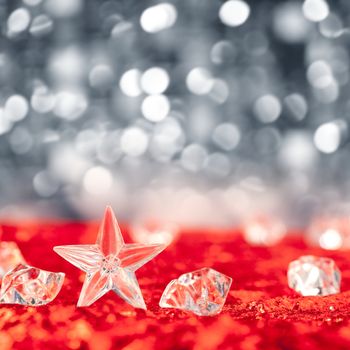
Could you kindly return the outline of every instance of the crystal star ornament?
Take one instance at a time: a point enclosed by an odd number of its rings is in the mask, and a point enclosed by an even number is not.
[[[19,304],[29,306],[37,306],[44,305],[55,299],[61,288],[66,274],[58,272],[58,273],[47,271],[24,264],[19,264],[5,275],[3,279],[0,294],[0,302],[8,304]]]
[[[109,291],[113,291],[132,306],[136,308],[147,309],[135,275],[135,271],[145,264],[166,248],[165,244],[125,244],[116,219],[111,207],[107,207],[99,231],[96,244],[88,245],[72,245],[58,246],[54,247],[54,251],[69,262],[86,273],[85,279],[77,305],[80,307],[89,306]]]
[[[187,273],[182,275],[177,279],[172,280],[165,289],[161,297],[159,304],[161,308],[177,308],[183,310],[188,311],[200,316],[213,316],[220,313],[224,305],[233,279],[211,268],[202,268],[202,269]]]
[[[341,273],[333,260],[329,258],[312,256],[302,256],[296,260],[291,262],[289,265],[287,277],[288,277],[288,286],[304,296],[324,296],[339,293],[340,291]]]

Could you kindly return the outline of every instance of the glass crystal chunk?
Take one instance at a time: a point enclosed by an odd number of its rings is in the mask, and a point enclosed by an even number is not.
[[[202,316],[211,316],[216,315],[221,312],[222,308],[224,304],[233,279],[211,268],[202,268],[202,269],[187,273],[182,275],[177,279],[171,281],[167,286],[163,293],[159,303],[160,307],[165,308],[176,308],[192,312],[197,315]]]
[[[44,305],[55,299],[61,288],[64,280],[65,274],[60,272],[57,273],[43,270],[38,268],[23,264],[19,264],[5,275],[3,279],[0,294],[0,302],[8,304],[18,304],[30,306],[35,306]]]
[[[86,275],[77,305],[81,307],[89,306],[110,291],[114,292],[131,305],[136,308],[147,309],[138,283],[134,272],[141,267],[165,249],[166,245],[162,244],[125,244],[116,219],[111,208],[107,207],[105,213],[104,218],[100,227],[96,243],[88,245],[72,245],[58,246],[54,247],[54,251],[67,261],[86,273]]]
[[[318,296],[316,295],[324,296],[339,293],[340,289],[341,275],[339,270],[335,263],[332,259],[328,258],[311,256],[302,256],[289,264],[288,273],[288,286],[304,296]]]
[[[17,265],[22,263],[22,265],[26,263],[22,255],[20,250],[15,242],[11,242],[3,241],[5,242],[0,242],[0,278],[1,278],[9,271]]]

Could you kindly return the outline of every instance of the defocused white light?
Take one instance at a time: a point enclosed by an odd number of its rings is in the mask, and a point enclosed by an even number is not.
[[[86,68],[86,57],[80,48],[76,46],[69,46],[53,52],[49,59],[48,69],[54,80],[61,83],[66,85],[68,83],[73,85],[85,78]]]
[[[87,156],[93,157],[95,155],[97,146],[100,140],[99,133],[94,130],[88,129],[87,129],[80,131],[76,136],[75,143],[76,149],[77,149],[79,153],[84,154]]]
[[[248,4],[244,1],[240,0],[230,0],[224,3],[223,3],[219,11],[219,18],[225,25],[234,27],[242,25],[248,18],[250,14],[250,8]]]
[[[31,148],[33,144],[33,138],[31,133],[26,129],[22,127],[17,127],[10,133],[9,138],[10,144],[12,149],[14,153],[19,154],[24,154],[28,152]]]
[[[253,137],[254,143],[259,154],[264,155],[265,155],[273,153],[280,148],[281,140],[281,135],[279,130],[275,127],[262,127],[264,128],[259,128],[253,135]]]
[[[105,88],[111,85],[113,80],[113,75],[114,75],[113,71],[111,67],[105,64],[98,64],[92,68],[89,74],[89,82],[92,87],[97,88]]]
[[[205,162],[206,169],[209,174],[219,177],[224,177],[228,175],[231,169],[230,159],[224,154],[220,153],[211,153],[207,158]]]
[[[29,32],[34,36],[40,36],[44,35],[48,33],[52,30],[53,24],[53,22],[51,18],[44,14],[42,14],[34,18],[30,26]]]
[[[209,93],[209,96],[216,102],[220,104],[224,103],[227,99],[229,95],[229,89],[228,85],[224,80],[220,79],[215,79],[214,78],[212,87]]]
[[[339,95],[339,86],[338,82],[334,79],[331,79],[328,84],[323,87],[318,88],[313,91],[314,94],[317,100],[321,103],[326,104],[335,102],[338,99]]]
[[[170,223],[166,223],[164,224],[153,225],[143,224],[135,224],[131,226],[130,234],[132,238],[135,242],[146,244],[164,244],[169,245],[175,240],[179,233],[179,229],[178,229],[177,225]]]
[[[243,231],[244,237],[247,242],[252,245],[261,246],[270,246],[274,245],[278,243],[283,239],[286,234],[286,228],[283,222],[275,218],[253,218],[243,224]]]
[[[181,155],[181,163],[184,168],[190,171],[195,172],[199,171],[202,168],[207,157],[207,153],[206,149],[202,146],[198,144],[189,144],[183,151]]]
[[[115,130],[106,134],[107,135],[102,135],[101,139],[96,143],[97,149],[97,156],[100,161],[107,164],[113,164],[122,156],[122,152],[120,146],[120,137],[121,135],[120,130]]]
[[[269,123],[273,122],[278,119],[282,110],[281,104],[279,100],[276,96],[269,94],[259,97],[254,104],[253,109],[256,116],[261,122],[265,123]]]
[[[155,126],[153,136],[151,141],[150,150],[153,157],[158,161],[166,162],[170,160],[175,154],[177,152],[182,149],[183,145],[185,141],[184,137],[184,133],[179,123],[176,119],[168,116],[165,120],[159,123]]]
[[[83,7],[83,0],[46,0],[45,4],[45,8],[49,14],[50,14],[55,17],[62,18],[70,17],[79,14],[81,11]]]
[[[342,247],[343,242],[341,234],[336,230],[334,229],[329,229],[322,233],[322,234],[319,239],[319,244],[321,248],[329,250],[336,250]]]
[[[33,185],[34,189],[40,196],[44,197],[48,197],[54,194],[58,189],[58,184],[47,171],[42,171],[38,173],[34,177],[33,181]]]
[[[299,43],[304,41],[307,37],[310,32],[311,26],[310,22],[307,21],[303,15],[301,4],[300,2],[292,1],[288,1],[280,3],[276,6],[273,15],[273,29],[277,37],[288,43]]]
[[[160,3],[160,4],[150,7],[144,10],[140,18],[140,24],[144,31],[151,33],[155,33],[170,27],[174,25],[176,21],[177,17],[177,11],[174,5],[167,3]]]
[[[314,163],[317,158],[317,153],[315,148],[312,142],[312,137],[308,133],[301,131],[290,131],[284,136],[280,150],[279,159],[282,164],[288,168],[299,170],[304,170],[312,167]]]
[[[117,38],[124,34],[129,30],[133,28],[133,23],[128,21],[125,21],[121,20],[112,28],[111,33],[111,37],[116,38]]]
[[[119,83],[120,88],[125,95],[132,97],[136,97],[140,95],[142,93],[140,85],[141,73],[138,69],[132,69],[127,71],[122,75],[122,76]]]
[[[322,88],[326,87],[331,84],[334,79],[330,65],[327,62],[320,60],[316,61],[315,61],[311,64],[310,65],[307,70],[307,78],[310,84],[315,87],[318,88]]]
[[[297,93],[293,93],[285,97],[284,101],[287,107],[291,113],[292,113],[296,120],[300,121],[304,119],[308,110],[308,106],[306,101],[305,98],[301,95]]]
[[[304,15],[307,19],[314,22],[318,22],[324,20],[329,14],[329,7],[326,1],[322,0],[305,0],[302,7]]]
[[[86,111],[88,104],[85,95],[80,92],[64,90],[56,94],[56,99],[55,103],[54,110],[55,115],[68,120],[74,120],[78,118]]]
[[[234,124],[226,123],[222,123],[215,128],[212,138],[213,138],[214,143],[224,150],[229,151],[234,149],[238,144],[240,140],[240,133],[238,128]]]
[[[44,86],[36,87],[31,98],[31,105],[34,110],[39,113],[46,113],[50,111],[54,108],[55,102],[55,98],[52,93],[48,90],[48,88]]]
[[[58,131],[49,129],[45,129],[42,135],[42,142],[43,144],[52,143],[59,141],[60,141],[61,137],[60,133]]]
[[[192,69],[188,74],[186,80],[186,84],[189,90],[193,93],[199,95],[203,95],[209,93],[213,86],[213,81],[211,73],[207,70],[206,69],[197,67],[197,68]]]
[[[162,94],[167,88],[169,84],[169,76],[166,70],[162,68],[158,67],[152,67],[144,72],[141,78],[141,86],[144,92],[148,93],[149,94]]]
[[[143,154],[147,150],[148,144],[148,136],[145,131],[138,127],[130,127],[125,129],[121,137],[120,144],[121,142],[121,148],[123,152],[131,156],[139,156]]]
[[[11,121],[14,122],[24,119],[27,115],[29,109],[27,100],[22,96],[20,95],[13,95],[7,99],[4,110],[6,118]]]
[[[86,191],[94,195],[99,195],[104,194],[108,192],[112,186],[113,182],[113,178],[111,172],[105,168],[100,166],[96,166],[88,170],[85,175],[83,179],[83,184]]]
[[[0,108],[0,135],[4,134],[11,130],[13,124],[12,123],[6,116],[3,108]]]
[[[48,167],[50,172],[63,182],[68,183],[76,184],[80,184],[83,176],[86,172],[91,166],[89,160],[78,153],[70,143],[64,143],[63,141],[54,145],[50,150],[48,162]]]
[[[168,114],[170,110],[170,104],[168,98],[164,95],[150,95],[152,96],[147,96],[143,101],[141,108],[143,114],[145,118],[153,122],[158,122],[164,119]]]
[[[31,18],[30,13],[27,9],[23,8],[19,8],[14,11],[13,11],[9,17],[7,22],[9,34],[11,37],[11,34],[17,34],[27,29],[29,25]]]
[[[340,36],[343,32],[343,24],[339,17],[336,14],[330,13],[327,18],[319,23],[319,29],[322,35],[326,37],[327,38],[336,38]]]
[[[335,152],[339,148],[341,140],[341,130],[340,125],[334,122],[330,122],[321,125],[317,129],[314,135],[314,141],[315,145],[321,152],[329,154]]]
[[[221,40],[214,44],[211,50],[210,55],[212,62],[216,64],[221,64],[225,62],[232,62],[236,56],[236,52],[232,42],[231,42],[227,40]]]

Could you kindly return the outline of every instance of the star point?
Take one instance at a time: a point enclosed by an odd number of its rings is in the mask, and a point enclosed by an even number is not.
[[[109,291],[113,291],[132,306],[136,308],[147,309],[134,272],[152,259],[167,247],[161,244],[142,245],[144,244],[125,244],[112,208],[108,206],[105,211],[104,217],[100,226],[96,243],[88,245],[67,245],[54,247],[54,251],[63,258],[87,274],[80,295],[77,306],[81,307],[91,305]]]
[[[117,254],[124,245],[124,241],[116,219],[112,209],[110,206],[107,206],[105,212],[99,231],[96,243],[100,247],[101,251],[106,255],[113,254]]]

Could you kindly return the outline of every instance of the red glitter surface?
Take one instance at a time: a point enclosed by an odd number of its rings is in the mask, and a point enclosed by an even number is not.
[[[84,274],[62,259],[52,251],[54,245],[94,243],[99,225],[92,223],[77,223],[31,222],[18,225],[3,224],[3,240],[16,240],[28,263],[47,270],[66,272],[66,280],[58,297],[50,304],[36,308],[30,307],[0,305],[0,349],[76,349],[97,350],[120,349],[128,350],[169,349],[240,349],[244,350],[277,349],[350,349],[350,343],[350,274],[349,252],[329,252],[307,247],[300,238],[287,238],[279,245],[269,248],[251,247],[243,241],[238,232],[208,231],[184,232],[177,242],[136,272],[148,310],[134,309],[111,292],[86,309],[75,307],[82,285]],[[214,317],[199,317],[177,310],[159,308],[158,304],[161,294],[168,282],[182,274],[205,266],[213,268],[233,278],[233,284],[222,313]],[[342,272],[342,294],[325,297],[301,297],[287,287],[286,272],[289,261],[306,254],[332,257]],[[122,228],[126,242],[131,242],[127,238],[127,228]]]

